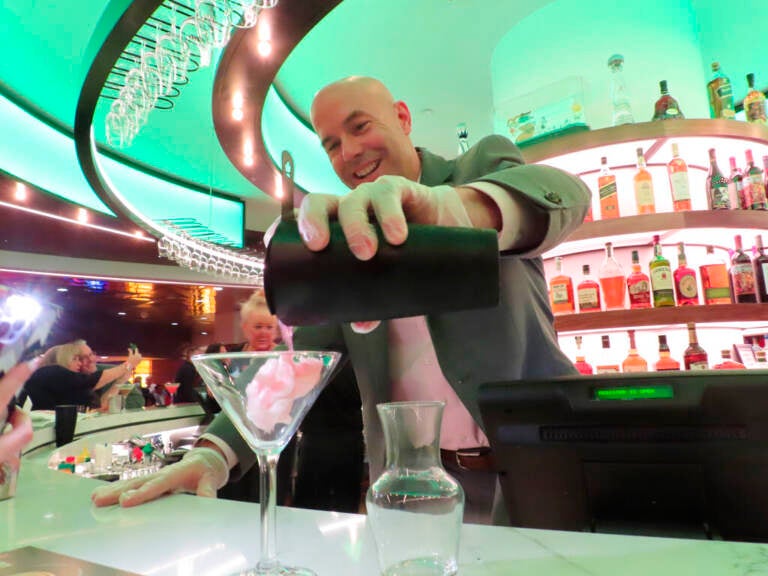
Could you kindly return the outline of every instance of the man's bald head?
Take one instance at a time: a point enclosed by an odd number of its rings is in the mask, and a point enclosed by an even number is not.
[[[397,175],[416,180],[420,171],[420,159],[410,139],[411,125],[411,115],[405,103],[396,100],[381,81],[370,77],[352,76],[327,85],[316,94],[311,107],[311,120],[335,171],[346,185],[353,189],[362,182],[372,181],[382,175]]]

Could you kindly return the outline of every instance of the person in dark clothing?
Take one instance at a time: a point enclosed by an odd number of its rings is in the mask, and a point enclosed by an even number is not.
[[[198,398],[194,389],[202,385],[202,381],[190,359],[197,351],[197,346],[188,346],[184,351],[182,363],[178,369],[174,378],[174,381],[180,384],[175,397],[175,403],[192,403],[197,402]]]
[[[69,404],[89,406],[92,400],[92,391],[100,389],[118,378],[126,378],[141,360],[141,355],[131,350],[127,361],[121,365],[87,374],[80,372],[82,360],[79,354],[82,341],[78,340],[56,347],[55,358],[56,363],[41,367],[28,379],[24,387],[32,403],[32,410],[53,410],[58,405]]]

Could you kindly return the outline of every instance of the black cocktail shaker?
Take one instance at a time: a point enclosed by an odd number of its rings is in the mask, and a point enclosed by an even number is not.
[[[329,244],[323,251],[313,252],[303,244],[293,213],[291,183],[287,177],[283,187],[286,198],[280,221],[266,251],[264,275],[265,296],[270,309],[285,325],[310,325],[398,318],[496,306],[499,299],[499,259],[497,233],[491,230],[410,224],[407,242],[399,246],[388,245],[378,225],[379,248],[375,256],[367,261],[358,260],[351,252],[338,222],[331,222]],[[284,157],[284,174],[293,172],[290,157]]]

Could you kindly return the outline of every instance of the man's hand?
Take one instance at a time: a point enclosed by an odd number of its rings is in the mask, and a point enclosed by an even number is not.
[[[199,496],[215,498],[218,489],[224,486],[228,481],[229,471],[224,457],[214,449],[206,447],[198,447],[190,450],[180,462],[163,468],[157,473],[147,476],[119,482],[98,488],[91,495],[92,502],[98,507],[118,504],[123,507],[136,506],[170,493],[185,492],[193,493]]]
[[[388,244],[399,245],[406,241],[408,234],[408,222],[448,226],[471,226],[472,224],[457,189],[449,186],[428,187],[399,176],[383,176],[371,183],[364,183],[343,197],[320,194],[309,194],[303,200],[299,211],[298,226],[303,239],[308,248],[315,251],[323,250],[329,242],[329,220],[338,219],[341,225],[351,252],[360,260],[368,260],[374,256],[378,248],[378,240],[368,215],[374,213]]]

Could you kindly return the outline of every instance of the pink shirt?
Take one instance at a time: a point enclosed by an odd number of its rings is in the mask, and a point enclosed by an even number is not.
[[[389,320],[390,374],[392,381],[392,401],[439,400],[445,402],[441,432],[441,448],[451,450],[489,446],[488,439],[460,400],[440,369],[425,317],[420,316]]]

